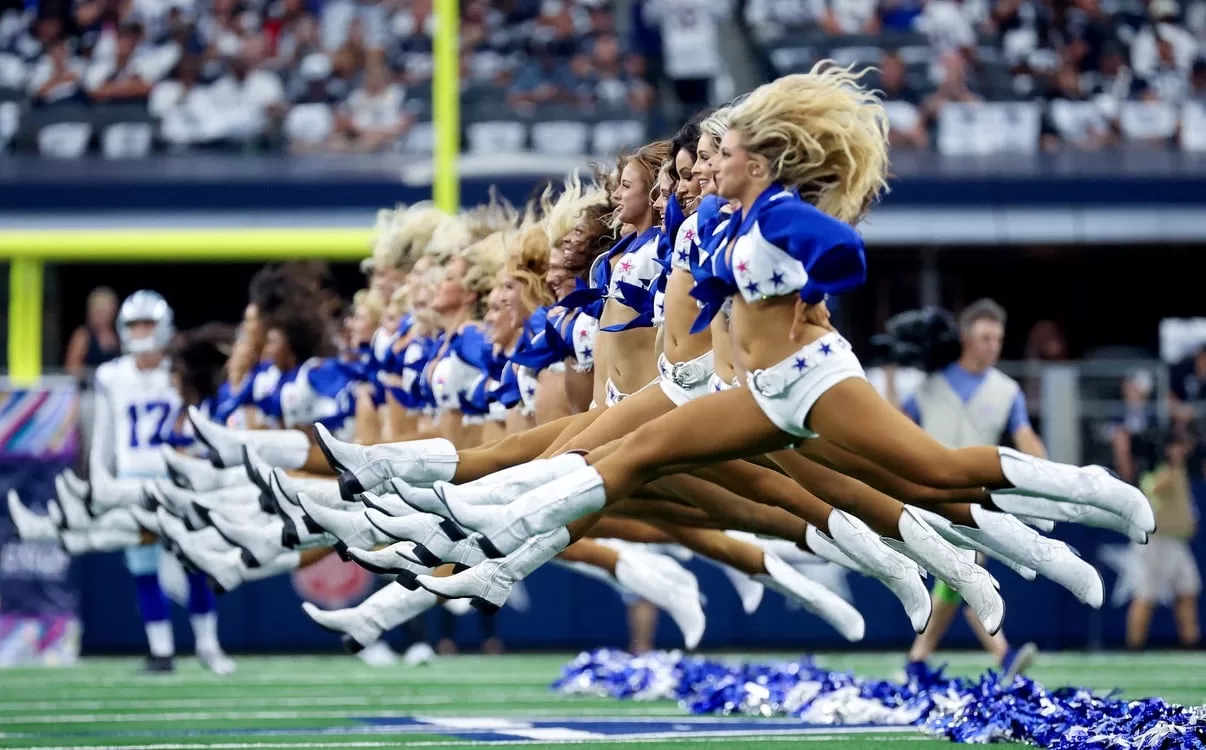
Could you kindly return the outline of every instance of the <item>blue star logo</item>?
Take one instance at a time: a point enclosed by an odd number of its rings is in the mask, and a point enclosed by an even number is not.
[[[821,352],[826,356],[830,355],[832,352],[832,346],[828,343],[824,343],[821,348]]]
[[[590,357],[593,355],[593,351],[590,347],[586,347],[583,351],[583,357]]]
[[[688,250],[681,250],[678,254],[680,262],[687,263],[689,260],[690,255]]]
[[[807,368],[808,364],[805,358],[801,358],[795,359],[794,366],[798,371],[802,371]]]
[[[526,395],[530,398],[535,396],[536,390],[534,387],[530,387],[525,390]]]
[[[776,287],[778,287],[783,284],[784,280],[784,275],[780,272],[775,272],[770,278],[772,284]]]
[[[745,285],[745,288],[750,295],[759,294],[759,285],[752,281]]]

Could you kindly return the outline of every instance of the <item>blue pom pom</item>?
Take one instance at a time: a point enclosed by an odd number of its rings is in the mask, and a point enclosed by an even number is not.
[[[1155,698],[1128,701],[1074,687],[1050,690],[1022,675],[1005,684],[1001,675],[989,670],[977,680],[945,676],[943,668],[917,663],[909,664],[904,683],[866,679],[818,667],[811,658],[782,664],[731,665],[687,657],[678,652],[646,654],[637,658],[621,651],[601,650],[581,654],[565,667],[553,689],[566,694],[586,694],[636,700],[674,699],[693,714],[795,717],[808,724],[913,725],[933,735],[970,745],[1002,741],[1025,743],[1050,750],[1206,750],[1206,706],[1190,709]]]

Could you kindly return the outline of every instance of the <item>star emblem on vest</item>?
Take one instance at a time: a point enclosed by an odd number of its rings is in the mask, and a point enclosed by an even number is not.
[[[689,241],[694,240],[696,235],[693,229],[687,228],[684,232],[684,238]]]
[[[806,358],[795,358],[794,366],[797,371],[802,371],[807,368],[808,364]]]
[[[680,261],[685,263],[689,261],[689,251],[684,249],[684,250],[679,251],[678,255]]]
[[[593,350],[589,347],[585,347],[582,352],[582,356],[585,358],[590,358],[593,354]]]
[[[621,272],[626,273],[630,272],[633,267],[632,262],[626,259],[619,264],[619,268]]]
[[[736,265],[736,270],[741,273],[746,273],[748,270],[748,264],[743,261]]]
[[[780,272],[776,272],[772,274],[770,278],[770,282],[777,288],[783,284],[784,280],[784,275]]]
[[[584,339],[588,337],[589,335],[589,331],[585,330],[580,330],[578,336],[579,334],[579,338],[583,338]]]
[[[746,291],[751,295],[757,294],[759,291],[759,285],[752,281],[745,285]]]
[[[825,356],[829,356],[832,352],[832,346],[828,343],[826,343],[821,346],[821,351]]]

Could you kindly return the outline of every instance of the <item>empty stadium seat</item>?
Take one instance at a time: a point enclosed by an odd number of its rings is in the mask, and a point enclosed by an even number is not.
[[[20,105],[14,101],[2,101],[0,105],[0,152],[7,150],[7,146],[18,130],[21,113]]]
[[[470,123],[466,127],[467,150],[478,154],[523,151],[526,145],[528,129],[524,123],[517,120],[496,120]]]
[[[996,103],[946,103],[939,113],[937,145],[941,153],[951,155],[981,155],[1001,153],[1031,153],[1037,150],[1041,121],[1041,108],[1036,102],[1000,102]]]
[[[416,154],[430,154],[434,148],[434,130],[433,123],[429,120],[424,120],[415,123],[402,138],[401,147],[403,151]]]
[[[1190,101],[1183,108],[1181,118],[1181,136],[1180,145],[1184,151],[1197,153],[1206,152],[1206,103],[1199,101]]]
[[[153,136],[152,126],[150,122],[119,122],[106,126],[101,135],[101,152],[105,158],[113,159],[134,158],[142,158],[148,155],[151,151]]]
[[[645,121],[633,119],[604,119],[594,123],[592,135],[592,153],[601,155],[606,154],[619,153],[624,150],[634,148],[646,142],[648,129]]]

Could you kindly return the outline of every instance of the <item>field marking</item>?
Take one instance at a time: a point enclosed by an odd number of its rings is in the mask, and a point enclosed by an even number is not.
[[[455,695],[416,695],[348,696],[338,697],[332,696],[256,697],[255,704],[260,707],[375,707],[384,704],[445,704],[455,701],[468,701],[480,703],[515,703],[536,702],[545,703],[575,697],[559,695],[547,690],[510,691],[504,697],[495,692],[473,692]],[[0,714],[18,711],[54,711],[65,713],[80,711],[130,708],[130,700],[97,700],[89,698],[68,698],[56,700],[22,701],[0,701]],[[234,708],[247,705],[249,696],[229,698],[181,698],[159,699],[137,697],[137,707],[141,709]]]
[[[622,745],[652,742],[671,743],[691,742],[700,744],[731,743],[735,737],[694,737],[688,735],[663,738],[635,738],[564,740],[526,740],[522,739],[499,741],[458,740],[451,738],[446,741],[425,740],[409,741],[294,742],[286,743],[271,742],[198,744],[194,743],[171,743],[116,745],[42,746],[13,747],[9,750],[294,750],[319,750],[415,747],[501,747],[543,745]],[[828,733],[815,735],[767,735],[759,738],[759,743],[784,742],[831,742],[846,739],[852,735]],[[891,736],[877,737],[876,742],[916,742],[931,741],[936,738],[920,736]]]

